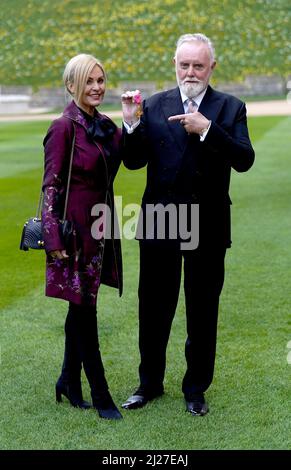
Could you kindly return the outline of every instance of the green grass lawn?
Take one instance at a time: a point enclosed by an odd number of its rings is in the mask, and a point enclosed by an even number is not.
[[[18,248],[23,223],[36,209],[43,163],[42,140],[49,123],[44,122],[0,124],[0,231],[1,235],[0,254],[1,271],[0,286],[1,406],[0,449],[149,449],[195,450],[232,449],[291,449],[290,402],[290,384],[291,366],[287,362],[287,342],[291,340],[291,294],[290,289],[291,267],[291,210],[290,187],[291,162],[290,157],[291,140],[290,129],[291,119],[282,117],[249,118],[250,131],[256,152],[255,166],[246,174],[232,174],[233,247],[227,254],[226,280],[221,300],[215,380],[207,393],[210,412],[205,418],[194,418],[185,412],[181,386],[184,369],[185,320],[183,294],[180,299],[169,343],[164,395],[143,409],[123,413],[124,419],[118,422],[102,421],[93,410],[82,412],[65,403],[56,406],[54,395],[54,385],[61,367],[64,341],[63,326],[67,307],[66,302],[44,297],[44,252],[21,252]],[[137,302],[138,262],[138,246],[136,241],[123,240],[125,291],[121,300],[115,290],[102,286],[99,299],[99,330],[101,349],[111,391],[118,405],[138,386]],[[145,181],[145,171],[131,172],[122,167],[116,180],[115,193],[124,197],[124,202],[139,202]],[[84,396],[89,399],[89,388],[84,377]]]

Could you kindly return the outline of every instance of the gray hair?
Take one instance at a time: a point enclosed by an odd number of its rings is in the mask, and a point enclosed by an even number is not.
[[[196,41],[204,43],[207,45],[210,53],[210,57],[213,62],[215,59],[215,50],[211,40],[205,35],[201,33],[196,33],[194,34],[185,34],[179,37],[179,38],[176,45],[175,56],[174,56],[176,60],[177,56],[177,52],[179,48],[183,43]]]

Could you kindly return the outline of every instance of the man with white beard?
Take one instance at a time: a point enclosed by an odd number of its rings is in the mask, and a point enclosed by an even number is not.
[[[174,58],[178,87],[155,95],[144,101],[141,117],[132,91],[122,94],[124,125],[124,165],[130,169],[137,169],[147,165],[147,183],[142,202],[142,235],[140,243],[139,316],[139,345],[141,360],[139,368],[140,385],[122,406],[127,409],[135,409],[143,406],[165,392],[163,383],[166,365],[166,349],[178,300],[183,262],[184,266],[184,286],[187,328],[185,354],[187,366],[182,385],[187,411],[193,416],[204,416],[209,410],[204,394],[212,382],[214,370],[219,299],[224,280],[224,261],[226,250],[231,245],[229,188],[231,169],[241,172],[247,171],[253,165],[254,153],[248,134],[245,104],[235,97],[216,91],[209,86],[210,77],[216,65],[214,49],[211,41],[204,34],[185,34],[179,38]],[[167,207],[174,204],[179,214],[179,208],[188,206],[190,215],[192,205],[199,205],[199,242],[195,249],[187,248],[178,234],[173,237],[169,223],[166,237],[152,236],[155,226],[145,228],[147,210],[156,205]],[[190,221],[184,220],[188,226]]]

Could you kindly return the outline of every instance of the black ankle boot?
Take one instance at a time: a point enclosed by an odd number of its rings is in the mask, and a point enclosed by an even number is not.
[[[121,419],[123,417],[114,403],[108,390],[108,385],[106,380],[105,373],[99,348],[96,308],[87,307],[80,316],[80,320],[78,332],[79,336],[79,342],[83,366],[87,378],[91,389],[91,394],[94,408],[98,411],[99,416],[102,418],[113,420]]]
[[[92,408],[91,404],[83,400],[81,384],[81,368],[82,368],[79,348],[78,343],[78,333],[79,327],[78,318],[74,309],[74,305],[70,304],[65,324],[65,347],[64,356],[61,374],[56,384],[55,390],[56,392],[56,401],[61,403],[63,395],[69,400],[72,406],[84,409]]]
[[[121,414],[113,401],[113,400],[109,392],[103,392],[105,393],[99,395],[93,394],[91,394],[92,396],[93,407],[97,410],[100,417],[105,419],[114,420],[122,419],[123,418]]]
[[[56,399],[57,403],[62,402],[62,395],[64,395],[69,401],[72,406],[83,409],[88,409],[93,407],[89,402],[83,400],[82,392],[81,388],[81,384],[75,384],[71,385],[67,382],[64,382],[60,376],[57,382],[55,387],[56,395]]]

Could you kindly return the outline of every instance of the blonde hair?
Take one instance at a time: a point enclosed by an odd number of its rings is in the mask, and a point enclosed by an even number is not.
[[[80,100],[87,82],[89,76],[93,68],[97,65],[102,71],[106,80],[105,72],[103,66],[100,61],[93,56],[88,54],[78,54],[71,59],[67,64],[64,71],[63,75],[63,79],[65,87],[69,94],[73,96],[77,104],[78,104]],[[69,88],[70,85],[74,85],[74,92],[73,94]]]

